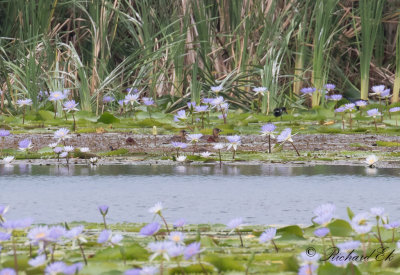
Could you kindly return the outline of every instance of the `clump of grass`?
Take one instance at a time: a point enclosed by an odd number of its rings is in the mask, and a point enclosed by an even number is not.
[[[398,142],[394,142],[382,141],[378,141],[376,142],[377,146],[386,147],[400,147],[400,143]]]
[[[119,149],[112,151],[101,153],[98,154],[101,156],[107,157],[110,156],[118,156],[127,155],[129,152],[129,150],[125,148],[119,148]]]

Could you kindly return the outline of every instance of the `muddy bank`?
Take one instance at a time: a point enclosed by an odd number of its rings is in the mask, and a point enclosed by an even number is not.
[[[86,134],[72,134],[70,139],[66,141],[66,145],[71,145],[77,147],[89,147],[92,152],[102,152],[122,148],[126,148],[132,153],[155,153],[170,152],[174,149],[170,146],[172,135],[159,135],[156,137],[149,135],[136,135],[125,133],[105,133],[101,134],[91,133]],[[376,141],[400,142],[400,137],[396,136],[365,134],[298,134],[293,138],[297,148],[301,151],[365,151],[390,152],[399,151],[400,147],[380,147],[376,146]],[[37,150],[55,141],[52,134],[16,134],[5,139],[5,148],[18,148],[18,142],[23,139],[27,138],[31,139],[33,146],[33,150]],[[242,136],[242,144],[238,150],[243,151],[266,151],[268,146],[265,138],[257,135]],[[213,144],[203,141],[198,144],[198,151],[212,151]],[[287,150],[291,149],[290,144],[283,144],[283,150]],[[219,141],[223,143],[227,142],[223,135]],[[188,151],[192,151],[191,147]]]

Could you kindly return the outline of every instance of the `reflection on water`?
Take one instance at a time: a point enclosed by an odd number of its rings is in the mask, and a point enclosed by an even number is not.
[[[278,224],[309,223],[313,209],[321,203],[331,202],[337,205],[339,217],[346,218],[346,206],[351,206],[354,212],[367,211],[370,207],[383,206],[392,216],[392,220],[400,219],[400,204],[397,197],[400,190],[399,178],[400,174],[398,169],[373,169],[364,167],[342,166],[319,166],[295,167],[268,165],[227,165],[220,168],[216,165],[199,166],[193,165],[163,166],[110,165],[96,166],[41,166],[25,164],[21,165],[0,165],[0,204],[7,204],[11,206],[9,218],[32,216],[36,222],[56,222],[80,220],[102,222],[96,207],[101,204],[110,204],[110,222],[130,221],[135,222],[149,222],[153,218],[146,210],[156,202],[161,200],[167,208],[165,213],[169,220],[185,217],[190,223],[209,222],[220,222],[225,223],[232,218],[239,216],[244,217],[248,223],[259,224]]]

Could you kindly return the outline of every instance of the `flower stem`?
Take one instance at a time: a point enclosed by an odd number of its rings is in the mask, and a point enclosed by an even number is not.
[[[221,150],[218,150],[219,154],[219,165],[221,169],[222,167],[222,161],[221,154]]]
[[[12,238],[13,249],[14,263],[14,268],[17,275],[18,273],[18,263],[17,258],[16,243],[14,235]]]
[[[78,244],[81,251],[82,257],[85,263],[86,266],[87,264],[87,259],[85,255],[83,247],[79,239],[78,240]]]
[[[241,233],[239,229],[236,229],[237,232],[239,236],[241,244],[241,247],[244,247],[242,238]]]
[[[277,246],[275,242],[273,241],[275,240],[271,240],[271,242],[273,245],[275,249],[276,253],[280,252],[279,251]]]
[[[107,226],[106,219],[105,215],[101,215],[103,216],[103,220],[104,228],[107,229]]]
[[[269,134],[268,136],[269,149],[269,153],[271,153],[271,137]]]
[[[298,151],[293,142],[291,142],[292,145],[296,152],[299,157],[300,155]]]
[[[159,213],[159,214],[163,221],[166,227],[168,234],[170,234],[170,231],[167,223],[165,219],[161,213]]]

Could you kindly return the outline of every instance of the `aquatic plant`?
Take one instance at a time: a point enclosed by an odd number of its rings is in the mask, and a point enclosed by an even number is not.
[[[261,136],[268,136],[268,152],[270,153],[272,152],[271,147],[271,137],[275,139],[275,132],[276,126],[274,124],[270,123],[266,124],[264,124],[261,128]]]
[[[375,155],[370,155],[366,157],[365,163],[371,168],[373,168],[378,161],[379,160],[377,156]]]
[[[58,144],[61,140],[63,143],[65,147],[65,140],[70,138],[69,133],[70,131],[68,129],[64,128],[61,128],[57,130],[54,134],[54,138],[58,140],[57,142]]]
[[[243,225],[244,225],[243,220],[243,218],[235,218],[228,222],[226,225],[229,230],[231,230],[230,232],[231,234],[234,230],[239,235],[240,243],[241,243],[241,247],[243,247],[243,241],[242,236],[240,230]]]
[[[148,224],[142,228],[140,230],[139,235],[144,236],[155,236],[160,229],[161,229],[161,225],[157,222],[153,222]]]
[[[390,108],[389,111],[389,117],[390,115],[390,118],[392,113],[396,113],[400,112],[400,107],[392,107],[394,108]],[[395,116],[396,126],[398,126],[398,120],[397,116]]]
[[[157,215],[161,218],[165,225],[169,235],[170,233],[170,231],[167,223],[163,215],[162,214],[163,206],[161,202],[157,202],[154,206],[149,209],[149,212],[155,214],[153,215]]]
[[[382,115],[377,108],[373,108],[375,109],[371,109],[367,111],[367,114],[368,116],[373,118],[374,120],[375,128],[376,132],[378,130],[377,127],[377,123],[376,118],[377,116],[381,116]]]
[[[101,205],[98,207],[100,214],[101,214],[103,219],[104,229],[107,229],[106,216],[107,215],[109,210],[109,206],[107,205]]]
[[[76,122],[74,112],[79,110],[77,108],[77,107],[79,104],[80,103],[76,103],[75,100],[69,100],[71,101],[67,101],[63,104],[64,108],[62,109],[68,113],[71,113],[73,118],[73,131],[77,130],[76,129]]]
[[[219,159],[219,165],[221,169],[222,166],[222,162],[221,151],[224,147],[224,144],[220,143],[218,143],[214,145],[213,148],[218,151]]]
[[[281,132],[277,138],[277,141],[282,144],[286,142],[289,142],[295,150],[298,156],[300,156],[300,155],[297,149],[294,144],[294,140],[293,142],[291,131],[292,132],[291,128],[286,128]]]
[[[31,106],[32,104],[32,100],[30,99],[19,99],[21,100],[17,100],[17,105],[18,107],[23,109],[23,125],[25,121],[26,106]]]
[[[14,161],[15,157],[13,156],[7,156],[3,158],[3,162],[6,164],[10,164]]]
[[[2,157],[3,153],[4,141],[6,137],[10,136],[10,132],[8,130],[0,129],[0,137],[1,141],[0,150],[0,154]]]
[[[270,242],[272,243],[274,247],[276,252],[277,252],[278,254],[279,250],[274,240],[277,236],[276,235],[277,230],[275,229],[277,228],[271,227],[267,229],[260,235],[259,240],[259,242],[262,243]]]
[[[29,152],[30,149],[32,149],[32,144],[31,140],[27,139],[25,139],[23,140],[18,143],[19,149],[22,152]]]
[[[226,138],[229,142],[229,143],[227,147],[228,152],[231,148],[233,149],[233,153],[232,158],[235,159],[235,157],[237,149],[238,146],[241,145],[241,137],[237,135],[233,135],[235,136],[227,136]]]
[[[188,134],[190,135],[186,135],[188,136],[186,137],[189,142],[194,144],[194,147],[193,154],[195,153],[197,148],[196,146],[197,144],[200,140],[200,138],[204,135],[200,134]]]

